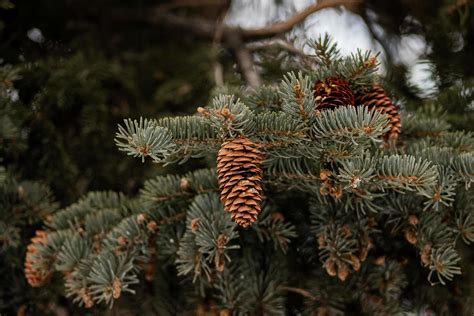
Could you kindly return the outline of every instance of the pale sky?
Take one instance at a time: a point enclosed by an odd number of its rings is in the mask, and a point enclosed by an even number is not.
[[[342,54],[349,54],[358,48],[382,53],[380,54],[383,61],[385,53],[381,45],[371,36],[367,26],[361,17],[342,7],[324,9],[316,12],[306,19],[303,26],[305,33],[290,34],[297,36],[298,40],[295,44],[300,46],[305,37],[310,38],[317,38],[320,34],[328,33],[337,42]],[[230,25],[238,25],[242,27],[258,27],[266,25],[276,20],[282,20],[314,2],[314,0],[279,0],[283,5],[277,6],[274,0],[233,0],[231,8],[225,22]],[[408,75],[409,82],[423,89],[423,96],[427,96],[437,91],[436,84],[429,76],[429,63],[421,63],[429,49],[424,38],[419,35],[402,36],[395,44],[394,50],[399,52],[395,56],[394,62],[406,65],[410,71]],[[384,36],[383,29],[376,22],[377,16],[373,13],[370,14],[374,22],[374,28],[378,35]],[[382,67],[381,74],[386,73]]]

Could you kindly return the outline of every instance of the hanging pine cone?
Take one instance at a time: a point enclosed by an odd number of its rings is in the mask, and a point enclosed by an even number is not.
[[[356,94],[356,105],[366,106],[370,109],[380,111],[388,115],[390,120],[388,126],[389,124],[390,129],[384,137],[389,140],[392,139],[394,140],[398,138],[401,128],[401,123],[400,116],[395,106],[390,99],[383,88],[379,85],[374,85],[370,90],[362,91]]]
[[[45,244],[47,235],[46,231],[36,230],[36,236],[31,239],[31,243],[27,246],[27,250],[25,262],[25,276],[29,284],[33,287],[39,287],[44,285],[49,279],[53,271],[40,262],[40,258],[38,255],[38,251],[37,247],[42,244]]]
[[[224,205],[225,211],[231,213],[231,219],[241,226],[246,227],[253,223],[261,211],[262,177],[262,172],[261,165],[264,156],[258,145],[248,138],[242,136],[223,143],[218,153],[217,160],[217,169],[220,193],[220,198]]]
[[[333,109],[340,106],[346,106],[355,104],[355,99],[354,94],[349,85],[347,81],[339,77],[335,76],[331,76],[326,78],[322,80],[317,81],[314,86],[314,95],[316,103],[316,110],[320,110]]]

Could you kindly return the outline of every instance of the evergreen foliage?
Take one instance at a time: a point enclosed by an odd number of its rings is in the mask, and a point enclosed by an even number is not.
[[[315,53],[307,57],[283,39],[283,33],[254,44],[249,36],[237,47],[232,46],[226,30],[220,37],[222,15],[232,1],[22,1],[0,0],[0,277],[0,315],[240,315],[325,315],[362,314],[473,315],[473,197],[473,102],[474,2],[453,0],[413,1],[398,0],[350,2],[338,11],[363,18],[374,39],[384,46],[386,78],[382,85],[402,115],[403,130],[396,143],[381,138],[387,134],[386,115],[359,107],[344,107],[340,89],[326,93],[341,106],[332,111],[322,110],[316,83],[342,79],[357,98],[377,82],[375,57],[361,51],[345,57],[327,36],[308,45]],[[246,230],[234,224],[219,201],[220,192],[214,166],[221,144],[246,135],[265,152],[261,214]],[[438,90],[429,96],[406,80],[411,67],[400,63],[401,46],[412,41],[426,41],[426,61]],[[245,73],[236,62],[238,49],[249,49],[257,72],[267,83],[253,90],[240,86]],[[307,36],[302,22],[285,35],[289,39]],[[195,21],[217,31],[202,41]],[[215,76],[214,101],[205,106],[211,86],[211,69]],[[274,1],[286,14],[293,1]],[[197,115],[165,117],[161,115],[189,113],[199,106]],[[115,146],[112,140],[117,124],[130,117],[119,129]],[[143,165],[122,152],[146,161]],[[289,46],[266,47],[273,42]]]
[[[40,228],[43,221],[47,219],[59,206],[55,200],[49,187],[42,182],[19,179],[15,174],[13,166],[7,166],[3,160],[6,154],[25,149],[25,138],[20,127],[25,118],[22,112],[17,110],[12,91],[12,81],[18,78],[18,69],[10,65],[1,65],[0,72],[3,79],[0,85],[0,180],[0,272],[2,279],[0,286],[0,311],[14,314],[15,308],[33,299],[38,302],[35,312],[41,313],[47,310],[40,307],[49,301],[48,295],[36,293],[28,286],[24,276],[23,265],[26,249],[30,236],[34,234],[34,230]]]
[[[210,169],[202,169],[180,175],[159,176],[146,182],[138,197],[131,199],[113,192],[93,192],[72,205],[57,212],[46,221],[47,241],[37,249],[37,261],[45,263],[63,275],[66,295],[83,307],[110,306],[127,292],[140,291],[140,278],[156,287],[153,306],[159,315],[213,312],[223,315],[283,315],[287,314],[330,315],[358,314],[387,315],[431,310],[437,314],[472,314],[471,293],[466,282],[471,251],[463,246],[474,241],[473,192],[474,138],[471,133],[456,130],[428,104],[415,113],[404,113],[403,126],[398,140],[384,141],[383,136],[387,131],[388,115],[360,106],[341,106],[328,110],[319,110],[313,87],[315,81],[331,76],[342,77],[356,94],[378,82],[376,57],[367,52],[359,52],[347,57],[340,56],[328,37],[315,42],[314,67],[288,73],[279,84],[254,91],[239,90],[243,99],[230,95],[218,95],[207,107],[198,107],[196,115],[159,119],[127,119],[115,135],[118,148],[130,155],[165,165],[187,162],[191,157],[213,162],[222,143],[243,136],[260,146],[265,155],[263,163],[263,210],[254,224],[244,229],[233,223],[220,202],[215,163],[210,163]],[[172,299],[161,292],[172,288],[178,294]]]
[[[0,36],[1,40],[0,77],[0,271],[2,278],[0,286],[0,315],[52,315],[77,308],[77,304],[64,298],[64,283],[55,276],[49,279],[48,288],[32,288],[27,282],[24,263],[28,244],[52,213],[62,206],[70,204],[91,190],[118,190],[134,195],[145,179],[158,173],[151,163],[137,165],[133,159],[124,159],[112,141],[118,123],[127,117],[139,114],[154,116],[160,113],[185,112],[190,100],[206,101],[211,82],[202,75],[209,66],[209,50],[201,49],[202,43],[194,41],[176,44],[174,39],[154,30],[130,32],[122,29],[102,27],[82,28],[85,23],[74,21],[80,11],[82,18],[103,5],[98,2],[93,5],[82,3],[80,9],[70,3],[40,1],[36,2],[0,1]],[[71,260],[78,260],[90,250],[88,244],[76,236],[70,242],[58,262],[58,271],[65,271],[71,267]],[[101,232],[101,221],[94,222],[89,219],[87,224],[90,231]],[[113,210],[102,213],[103,221],[113,221],[116,215]],[[123,49],[108,43],[105,38],[120,42]],[[61,242],[59,238],[48,235],[48,241]],[[38,276],[33,266],[29,271],[32,277]],[[36,39],[30,36],[30,32],[40,32]],[[79,254],[70,253],[69,248],[79,250]],[[40,258],[36,255],[30,257],[33,262]],[[169,91],[180,90],[171,97]],[[77,314],[84,314],[83,310],[77,309]],[[159,38],[150,40],[150,34]],[[188,61],[183,63],[184,55]]]

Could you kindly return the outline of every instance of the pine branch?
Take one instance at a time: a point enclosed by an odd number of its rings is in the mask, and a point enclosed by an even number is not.
[[[128,155],[130,155],[141,158],[143,163],[145,157],[149,156],[158,162],[166,159],[173,147],[171,140],[171,136],[167,129],[157,126],[154,121],[140,118],[140,121],[124,120],[125,128],[119,125],[119,131],[116,135],[116,143],[120,151],[126,151]]]
[[[271,213],[270,207],[264,207],[263,213],[259,215],[259,220],[257,224],[252,226],[257,233],[258,237],[261,242],[273,242],[274,248],[275,250],[280,249],[284,254],[288,250],[291,239],[296,237],[296,231],[295,226],[285,220],[282,214],[278,212]]]
[[[416,190],[427,196],[426,189],[435,185],[438,176],[438,172],[435,166],[430,163],[431,162],[419,160],[412,156],[405,156],[394,155],[390,156],[386,156],[382,158],[378,177],[386,182],[392,189]]]
[[[236,226],[235,222],[229,221],[217,194],[208,194],[206,195],[198,195],[193,202],[187,215],[186,227],[186,232],[180,243],[179,249],[177,253],[178,257],[176,261],[179,275],[187,275],[193,272],[193,282],[199,277],[205,278],[205,280],[210,281],[213,271],[224,272],[226,261],[230,261],[230,257],[226,254],[228,250],[237,249],[239,245],[228,245],[229,242],[238,237],[238,232],[235,230]]]
[[[461,153],[454,162],[454,168],[458,174],[462,177],[465,183],[467,189],[474,180],[474,154],[472,153]]]

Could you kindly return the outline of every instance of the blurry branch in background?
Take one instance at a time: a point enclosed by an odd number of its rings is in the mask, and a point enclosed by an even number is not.
[[[298,58],[298,62],[302,65],[304,65],[308,68],[311,68],[315,66],[315,62],[314,58],[306,53],[301,49],[295,47],[291,41],[286,40],[282,38],[273,38],[249,43],[245,46],[253,53],[259,53],[264,54],[268,51],[271,52],[284,53],[284,55],[292,55]],[[255,64],[260,65],[258,61]]]
[[[365,0],[322,0],[309,6],[285,20],[259,28],[250,28],[246,29],[234,26],[228,26],[222,23],[222,19],[215,21],[198,17],[183,16],[169,11],[175,8],[180,8],[202,6],[219,6],[227,8],[229,1],[202,1],[183,0],[161,5],[151,10],[144,11],[143,15],[134,17],[129,11],[117,15],[128,20],[136,18],[143,19],[150,24],[184,30],[196,36],[212,39],[215,52],[220,45],[230,51],[236,60],[243,77],[249,86],[256,87],[261,84],[261,79],[254,66],[252,52],[270,45],[301,56],[303,54],[289,43],[282,40],[269,40],[274,37],[286,33],[303,21],[312,14],[322,9],[344,5],[350,7],[362,4]],[[222,75],[222,65],[216,61],[214,69],[215,80],[217,85],[223,84]],[[264,44],[253,43],[247,47],[246,43],[265,39]]]
[[[244,29],[236,26],[224,26],[222,31],[224,40],[230,34],[237,35],[245,41],[253,41],[272,37],[290,31],[293,27],[302,22],[311,14],[323,9],[343,5],[349,6],[361,4],[364,0],[323,0],[309,6],[284,21],[281,21],[265,27]],[[167,25],[188,30],[196,35],[211,38],[213,38],[217,27],[217,23],[202,18],[188,17],[184,17],[173,13],[167,12],[160,6],[151,11],[146,16],[146,20],[150,23],[161,25]]]
[[[213,70],[214,80],[216,86],[224,86],[224,68],[222,64],[219,60],[220,42],[222,41],[222,37],[225,18],[227,14],[228,8],[228,4],[224,7],[226,8],[220,15],[217,22],[217,27],[214,36],[212,44],[212,51],[214,55]]]
[[[234,33],[230,33],[227,39],[229,47],[233,50],[237,63],[242,74],[245,80],[250,87],[255,88],[261,85],[262,82],[260,77],[254,66],[253,56],[243,42],[241,37]]]
[[[248,49],[253,52],[261,50],[270,49],[276,48],[288,51],[290,53],[303,57],[307,57],[307,54],[301,50],[297,48],[290,42],[286,40],[278,38],[273,39],[263,40],[257,42],[253,42],[246,45]]]
[[[366,11],[364,10],[360,10],[356,12],[363,20],[365,24],[373,39],[381,45],[385,53],[385,57],[390,65],[391,63],[392,65],[394,59],[392,51],[394,49],[392,49],[387,41],[382,38],[387,35],[380,34],[380,33],[376,31],[374,24],[368,16]]]
[[[363,0],[321,0],[316,3],[311,5],[284,21],[278,22],[269,26],[264,27],[260,28],[244,29],[240,29],[243,38],[247,39],[254,40],[271,37],[276,35],[290,31],[293,27],[302,22],[310,15],[317,11],[327,8],[343,5],[355,5],[363,3]]]

